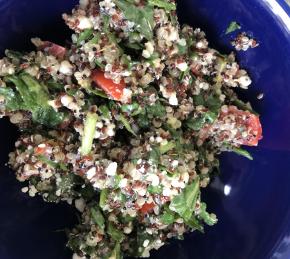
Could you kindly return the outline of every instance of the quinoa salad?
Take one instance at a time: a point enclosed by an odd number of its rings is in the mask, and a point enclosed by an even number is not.
[[[258,114],[252,110],[250,104],[239,100],[235,92],[235,88],[247,89],[251,83],[251,79],[235,60],[235,54],[224,55],[209,46],[204,32],[186,25],[182,26],[178,23],[175,0],[80,0],[79,5],[74,8],[70,14],[64,14],[63,19],[73,32],[70,42],[65,47],[37,38],[31,39],[37,50],[27,53],[8,50],[0,61],[0,117],[9,117],[11,122],[19,127],[20,136],[15,145],[15,151],[9,154],[9,166],[16,172],[16,178],[24,184],[22,191],[32,197],[39,195],[47,202],[66,202],[76,208],[79,218],[78,224],[68,232],[68,247],[74,251],[73,258],[116,259],[128,256],[139,257],[149,257],[151,250],[160,248],[172,238],[182,239],[186,232],[198,231],[203,232],[204,226],[217,224],[217,218],[202,200],[201,191],[219,171],[219,153],[224,152],[233,152],[251,159],[251,155],[240,146],[256,146],[262,137],[262,130]]]

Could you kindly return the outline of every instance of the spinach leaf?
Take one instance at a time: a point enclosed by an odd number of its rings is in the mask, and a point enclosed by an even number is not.
[[[48,91],[46,86],[42,85],[34,78],[27,74],[22,74],[18,76],[14,75],[5,77],[5,81],[9,82],[14,84],[19,94],[15,93],[10,87],[11,90],[2,90],[2,94],[6,97],[7,110],[15,110],[18,108],[22,110],[26,110],[31,112],[33,121],[44,125],[50,127],[55,127],[63,121],[65,116],[64,113],[55,111],[52,107],[48,105],[49,95]]]
[[[246,150],[241,148],[233,147],[232,149],[231,147],[229,151],[231,151],[237,154],[245,157],[249,159],[249,160],[253,160],[253,158],[251,154]]]
[[[162,223],[167,225],[172,224],[175,220],[175,216],[172,212],[168,211],[166,211],[161,215],[160,219]]]
[[[159,186],[154,186],[150,185],[149,187],[148,185],[147,191],[152,194],[160,194],[162,192],[162,188],[159,184]]]
[[[118,242],[122,242],[125,236],[124,236],[123,232],[118,229],[114,226],[112,222],[109,222],[108,225],[107,232],[112,238],[114,240]]]
[[[164,154],[173,149],[176,147],[176,143],[173,141],[172,141],[168,142],[168,143],[164,145],[160,145],[160,146],[159,150],[161,154]]]
[[[197,230],[201,232],[202,233],[204,233],[204,228],[202,223],[193,215],[189,220],[185,221],[185,224],[192,228]]]
[[[100,107],[99,105],[99,110],[100,110],[102,114],[106,119],[110,119],[111,115],[110,117],[110,112],[107,106],[105,105],[101,105]]]
[[[215,214],[211,213],[210,215],[206,210],[207,207],[205,203],[202,203],[201,206],[199,216],[207,225],[212,226],[217,223],[217,219]]]
[[[105,221],[104,217],[99,209],[97,208],[92,207],[90,211],[91,211],[91,215],[94,222],[103,230],[105,229]]]
[[[207,97],[201,95],[197,96],[194,97],[194,103],[197,105],[202,105],[204,106],[209,110],[199,115],[199,117],[195,118],[191,118],[186,121],[186,124],[188,128],[195,130],[200,130],[206,123],[211,124],[217,119],[221,105],[221,102],[218,96],[217,96],[213,94],[212,95],[206,96]]]
[[[92,29],[87,29],[85,30],[79,34],[79,36],[77,40],[77,45],[80,46],[81,42],[84,41],[85,41],[91,37],[92,37],[93,33],[94,30]]]
[[[187,127],[193,130],[197,131],[201,129],[207,123],[212,124],[216,119],[218,115],[219,114],[209,111],[206,112],[200,115],[200,117],[196,118],[191,118],[186,121],[186,123]]]
[[[121,254],[120,242],[117,242],[114,248],[114,249],[111,254],[108,258],[109,259],[122,259],[123,257]]]
[[[161,118],[165,116],[166,114],[166,110],[164,106],[158,102],[157,101],[154,105],[150,105],[146,106],[146,110],[148,114],[152,115],[153,117],[157,117]]]
[[[149,156],[149,160],[151,160],[154,164],[158,164],[160,160],[161,152],[160,154],[160,149],[156,147],[152,147],[152,151],[151,149]]]
[[[136,25],[136,30],[142,34],[144,35],[144,36],[147,40],[151,40],[153,37],[153,31],[154,23],[153,12],[154,8],[151,6],[144,6],[142,9],[129,2],[125,0],[118,0],[116,1],[115,2],[119,9],[120,8],[127,20],[134,22]]]
[[[140,107],[138,103],[135,102],[131,104],[125,104],[121,106],[121,111],[127,113],[131,113],[139,109],[139,107]]]
[[[237,30],[241,29],[240,23],[239,25],[236,21],[232,21],[229,25],[227,29],[225,34],[229,34]]]
[[[176,10],[176,6],[175,4],[170,2],[167,0],[148,0],[149,5],[156,6],[160,8],[162,8],[166,10],[167,11],[171,11]]]
[[[95,191],[92,185],[91,184],[87,184],[86,186],[85,184],[85,187],[80,189],[80,193],[83,198],[88,201],[89,201],[94,198],[95,194]]]
[[[64,119],[65,118],[64,114],[60,112],[56,112],[51,106],[46,106],[42,107],[39,107],[32,111],[32,119],[36,122],[49,127],[55,127],[61,123]]]
[[[147,114],[141,114],[143,113],[139,114],[138,119],[137,117],[137,122],[140,128],[147,128],[149,127],[149,123],[150,123],[148,118],[149,117],[145,115]]]
[[[67,171],[68,169],[66,165],[64,163],[60,162],[59,163],[57,162],[52,161],[45,156],[44,155],[40,155],[36,157],[38,158],[38,159],[44,163],[45,163],[50,166],[56,169],[60,169],[64,171]]]
[[[121,114],[119,115],[119,119],[122,123],[126,129],[128,131],[135,136],[137,136],[135,132],[133,130],[129,122],[125,116]]]
[[[109,190],[107,189],[103,189],[100,194],[99,205],[103,210],[105,206],[108,198],[109,192]]]
[[[4,96],[5,98],[5,102],[6,108],[8,111],[25,110],[26,107],[25,106],[21,97],[18,93],[16,93],[10,88],[4,87],[0,87],[0,95]]]
[[[171,210],[177,213],[183,218],[187,221],[191,218],[194,211],[197,199],[200,192],[199,185],[199,178],[196,178],[194,182],[184,188],[182,192],[178,195],[173,198],[169,206],[170,210]]]

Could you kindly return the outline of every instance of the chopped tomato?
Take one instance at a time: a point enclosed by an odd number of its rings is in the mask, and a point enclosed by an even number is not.
[[[153,203],[145,203],[139,210],[142,214],[146,214],[153,210],[153,209],[155,206],[155,204]]]
[[[42,44],[39,46],[37,47],[41,50],[44,50],[48,52],[51,55],[55,56],[56,58],[63,59],[66,53],[66,48],[63,47],[57,44],[53,43],[49,41],[42,41]]]
[[[46,149],[46,147],[36,147],[34,150],[35,154],[37,155],[41,155],[45,153]]]
[[[50,147],[49,144],[43,143],[34,148],[34,151],[36,155],[41,155],[45,154]]]
[[[228,108],[228,112],[224,113],[221,113],[220,118],[221,119],[222,119],[226,116],[233,115],[236,124],[238,129],[245,128],[244,131],[248,132],[247,133],[247,137],[243,137],[240,132],[238,132],[236,137],[239,141],[241,145],[255,146],[259,143],[257,142],[262,139],[262,127],[258,116],[248,111],[245,111],[237,109],[237,107],[233,106],[229,106]]]
[[[92,80],[102,89],[111,97],[115,100],[120,101],[122,100],[123,95],[123,91],[125,87],[125,84],[123,80],[118,84],[114,83],[113,80],[109,79],[107,79],[102,71],[98,70],[94,70],[92,73]]]
[[[253,114],[248,114],[246,121],[245,119],[245,124],[248,130],[249,136],[246,140],[245,138],[242,144],[245,145],[251,146],[255,146],[259,143],[257,142],[262,139],[262,129],[259,117]]]
[[[241,145],[256,146],[262,138],[262,127],[258,116],[248,111],[239,110],[236,106],[228,106],[226,111],[221,111],[219,116],[217,120],[211,125],[206,125],[200,130],[199,134],[199,138],[203,141],[209,137],[215,136],[213,137],[220,142],[233,142],[236,144]],[[237,132],[233,137],[231,133],[231,129],[225,129],[223,126],[229,123],[235,125]]]

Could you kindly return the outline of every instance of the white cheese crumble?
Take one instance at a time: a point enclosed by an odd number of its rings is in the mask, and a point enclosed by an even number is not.
[[[86,173],[87,178],[90,180],[95,176],[96,172],[96,169],[97,168],[93,167],[89,169]]]
[[[82,30],[89,29],[93,27],[93,25],[90,19],[84,16],[80,16],[82,17],[79,17],[79,23],[77,27],[78,27],[78,29]]]
[[[60,65],[59,72],[65,75],[72,75],[72,71],[73,67],[70,62],[66,61],[68,60],[63,60],[65,61],[62,61]]]
[[[112,176],[116,175],[117,169],[117,163],[115,162],[111,162],[105,170],[105,172],[107,175]]]
[[[85,208],[86,204],[85,206],[85,202],[83,198],[79,198],[81,199],[76,199],[75,202],[75,206],[78,211],[83,212]]]

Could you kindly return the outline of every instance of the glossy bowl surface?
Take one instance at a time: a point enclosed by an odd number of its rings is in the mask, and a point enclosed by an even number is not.
[[[207,0],[181,0],[178,5],[179,20],[202,28],[207,33],[210,45],[226,53],[233,51],[229,43],[235,34],[225,36],[225,30],[231,21],[237,21],[242,25],[242,29],[258,39],[260,47],[238,54],[238,58],[242,66],[248,70],[253,79],[253,84],[249,92],[240,91],[242,98],[251,101],[254,107],[261,115],[264,132],[264,137],[259,147],[250,149],[254,157],[254,162],[232,154],[222,155],[221,175],[211,184],[211,188],[203,193],[208,202],[209,209],[217,214],[219,222],[215,227],[207,228],[205,235],[194,233],[186,236],[185,241],[175,241],[152,254],[151,258],[157,259],[166,258],[171,259],[290,259],[290,187],[290,69],[290,9],[288,0],[221,0],[217,1]],[[16,181],[12,172],[5,167],[9,153],[12,149],[18,132],[5,120],[0,120],[1,139],[0,158],[0,259],[66,259],[71,257],[70,251],[65,248],[65,237],[64,228],[72,226],[76,219],[74,211],[64,204],[53,205],[42,202],[40,198],[30,199],[20,192],[21,184]],[[71,9],[77,1],[66,1],[52,0],[48,1],[32,0],[0,0],[0,51],[2,56],[4,48],[23,50],[31,50],[30,37],[39,36],[44,39],[49,39],[61,44],[69,37],[70,32],[66,29],[61,18],[62,13]],[[260,93],[264,93],[264,99],[258,101],[256,97]]]

